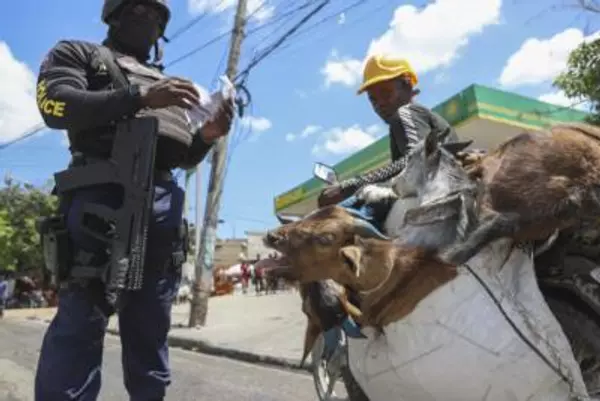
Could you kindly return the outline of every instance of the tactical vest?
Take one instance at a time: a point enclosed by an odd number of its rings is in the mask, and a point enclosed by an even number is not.
[[[152,116],[157,118],[159,122],[159,137],[157,145],[155,167],[161,170],[168,170],[178,167],[185,159],[193,138],[193,133],[189,118],[185,110],[177,106],[171,106],[166,108],[156,109],[142,109],[135,116]],[[112,140],[114,136],[114,127],[99,127],[85,132],[69,133],[73,149],[90,156],[101,157],[108,157],[112,148]],[[159,80],[166,78],[161,72],[140,63],[133,57],[121,55],[115,55],[115,61],[125,75],[130,84],[138,84],[142,86],[147,86]],[[94,84],[90,82],[90,90],[97,90],[108,89],[101,87],[94,88]]]

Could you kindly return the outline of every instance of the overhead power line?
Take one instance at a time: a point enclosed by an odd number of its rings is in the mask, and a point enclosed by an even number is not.
[[[294,40],[301,36],[311,32],[315,32],[315,29],[319,26],[338,17],[367,2],[369,0],[358,0],[353,3],[321,19],[297,32],[292,38]],[[371,17],[372,17],[378,12],[385,8],[389,4],[385,3],[368,12],[363,13],[359,19],[352,21],[347,21],[344,25],[346,26],[358,24],[367,21]],[[294,45],[293,41],[279,48],[275,53],[278,54]],[[312,41],[308,42],[303,42],[303,44],[311,43]]]
[[[324,17],[313,24],[308,26],[302,31],[297,33],[296,37],[300,35],[304,32],[307,32],[324,23],[335,18],[339,17],[340,14],[345,13],[367,2],[369,0],[357,0],[351,4],[329,15]]]
[[[210,13],[209,10],[204,10],[201,14],[194,18],[185,25],[180,28],[171,35],[166,38],[167,42],[171,42],[186,32],[194,26],[201,21]],[[218,4],[214,8],[218,10],[221,7],[225,0],[220,0]]]
[[[166,40],[168,43],[173,41],[190,29],[208,15],[208,13],[204,12],[198,16],[193,19],[185,25],[179,29],[173,34],[168,36]]]
[[[169,67],[186,59],[199,52],[214,43],[227,36],[231,34],[231,31],[227,31],[213,38],[199,46],[191,50],[187,53],[166,64],[165,67]]]
[[[234,30],[228,30],[212,38],[200,45],[192,49],[186,53],[166,64],[165,67],[169,67],[186,59],[194,55],[222,39],[232,34]],[[281,21],[281,19],[285,18],[302,10],[311,4],[307,2],[292,10],[282,14],[268,22],[248,31],[246,35],[247,37],[272,25]],[[253,16],[263,6],[261,5],[254,10],[246,19],[247,20]]]
[[[231,34],[234,31],[229,30],[211,39],[206,42],[167,64],[165,67],[171,66],[187,58],[188,58],[202,50],[221,39]],[[187,30],[200,21],[209,12],[206,12],[201,15],[193,20],[173,35],[175,37],[180,35]],[[268,0],[263,0],[263,2],[251,13],[246,17],[246,22],[253,16],[262,8],[265,6]],[[221,0],[217,8],[225,1]],[[169,38],[169,42],[173,40],[173,38]]]
[[[0,144],[0,150],[3,150],[12,145],[30,137],[43,130],[46,128],[45,124],[41,123],[33,127],[28,130],[23,134],[9,141]]]
[[[306,15],[297,23],[277,40],[249,63],[247,67],[236,76],[234,80],[238,81],[239,78],[243,82],[251,70],[280,46],[303,25],[306,23],[327,5],[331,0],[325,0]]]

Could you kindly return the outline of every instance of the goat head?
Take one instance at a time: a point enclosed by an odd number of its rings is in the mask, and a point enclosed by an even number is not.
[[[292,280],[303,282],[317,281],[330,278],[342,283],[348,280],[349,271],[338,269],[341,261],[339,251],[344,245],[353,244],[355,235],[384,239],[388,239],[368,223],[356,216],[350,211],[338,206],[329,206],[318,210],[298,221],[283,225],[276,229],[268,232],[263,239],[266,246],[278,251],[282,256],[276,259],[264,261],[265,266],[272,274]]]

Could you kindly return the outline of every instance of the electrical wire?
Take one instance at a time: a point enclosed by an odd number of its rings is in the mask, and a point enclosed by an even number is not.
[[[290,39],[294,40],[283,46],[273,54],[279,54],[291,48],[297,49],[311,44],[319,40],[323,37],[331,38],[337,33],[325,33],[312,40],[304,40],[300,46],[293,46],[297,43],[296,39],[301,36],[313,32],[320,32],[315,30],[315,28],[334,18],[338,17],[367,2],[369,0],[360,0],[320,20],[300,31]],[[374,16],[380,11],[386,8],[390,4],[384,3],[368,12],[362,14],[360,18],[352,21],[348,21],[343,24],[344,27],[352,25],[355,26],[366,21]],[[336,32],[341,33],[341,29]]]
[[[46,125],[42,123],[35,126],[26,131],[26,132],[18,137],[8,141],[1,144],[0,145],[0,150],[3,150],[12,145],[30,137],[43,130],[46,128]]]
[[[235,150],[240,144],[248,139],[252,134],[252,125],[250,120],[246,125],[240,121],[239,125],[235,129],[230,139],[227,159],[225,168],[227,170],[231,163],[231,156]],[[272,45],[271,49],[276,49],[282,43],[297,29],[309,20],[313,16],[321,10],[324,6],[328,4],[330,0],[325,0],[297,23],[294,28],[291,29]],[[307,2],[288,12],[282,14],[277,18],[250,31],[248,34],[254,33],[263,29],[267,26],[272,25],[277,22],[306,8],[312,3]],[[249,71],[253,68],[265,57],[269,55],[269,48],[265,52],[251,61],[250,68],[247,68],[245,74],[247,79]],[[264,0],[254,11],[254,13],[258,12],[268,1]],[[185,57],[192,56],[190,51]],[[175,61],[179,61],[183,58],[181,57]],[[244,84],[239,82],[238,86]],[[252,15],[251,13],[248,17],[249,19]],[[253,107],[252,102],[249,106]],[[216,78],[216,74],[213,81],[213,83]],[[220,69],[218,66],[217,73]],[[227,174],[225,170],[224,176]],[[223,57],[221,63],[223,62]]]
[[[299,33],[305,33],[310,30],[311,30],[329,20],[340,15],[342,13],[347,12],[353,9],[366,2],[366,0],[360,0],[338,11],[337,12],[322,19],[310,26],[304,31],[299,31]],[[251,124],[248,124],[248,132],[245,133],[241,132],[236,132],[237,134],[232,141],[231,152],[250,137],[252,133],[252,129]],[[383,4],[374,9],[372,13],[369,13],[369,17],[378,11],[384,8],[388,4]],[[362,22],[366,21],[368,17],[366,18],[362,18],[357,22]],[[280,50],[285,49],[286,45],[277,49]],[[267,47],[267,52],[273,45]],[[270,54],[275,54],[278,52],[276,51]],[[254,113],[250,113],[249,115],[254,115]],[[290,39],[294,37],[296,36],[291,36]],[[255,61],[257,58],[255,56]],[[265,56],[263,60],[266,58]],[[245,84],[247,85],[247,81]]]
[[[185,25],[177,30],[174,34],[170,35],[166,38],[167,43],[171,43],[172,42],[190,29],[205,18],[208,14],[207,10],[198,16],[194,18]],[[223,3],[224,0],[221,0],[220,4]]]
[[[225,165],[225,175],[231,164],[232,155],[238,146],[250,138],[253,133],[253,129],[251,120],[249,120],[245,123],[239,119],[239,123],[236,127],[230,137],[227,155],[227,159]],[[300,26],[301,26],[325,6],[330,2],[327,0],[323,2],[304,17],[292,28],[279,38],[270,48],[274,50],[282,43]],[[251,61],[250,68],[246,67],[245,77],[245,81],[247,81],[249,71],[253,68],[263,59],[269,55],[269,48],[260,55],[255,57]],[[311,5],[310,1],[305,3],[288,13],[283,14],[277,19],[280,20],[299,11]],[[249,103],[251,110],[249,116],[254,116],[253,103]],[[254,30],[254,32],[265,27],[264,25]],[[240,82],[237,86],[245,84]]]
[[[318,26],[323,24],[328,21],[333,19],[339,17],[340,14],[345,13],[367,2],[369,0],[358,0],[353,3],[347,6],[342,9],[331,14],[317,21],[313,24],[305,27],[304,30],[298,32],[295,37],[299,36],[303,33],[311,30]]]
[[[222,54],[221,58],[215,71],[215,73],[211,82],[211,87],[214,87],[218,82],[219,75],[223,68],[223,63],[224,65],[227,55],[227,48],[225,48]]]
[[[237,75],[234,81],[241,77],[244,77],[237,85],[244,85],[247,81],[250,71],[283,43],[301,26],[307,22],[311,18],[315,15],[328,4],[331,0],[325,0],[305,16],[297,23],[270,46],[258,56],[253,58],[247,67],[241,73]],[[231,163],[231,157],[233,153],[240,144],[248,139],[252,135],[253,129],[251,119],[245,125],[241,120],[230,140],[229,145],[228,154],[226,162],[226,170],[228,169]],[[250,103],[250,106],[253,110],[253,103]],[[254,115],[253,111],[249,115],[250,116]],[[306,7],[305,3],[302,7]]]
[[[313,9],[289,30],[285,33],[271,45],[264,50],[261,55],[253,59],[241,72],[237,74],[234,80],[243,83],[250,71],[279,47],[302,26],[306,23],[326,6],[332,0],[323,0],[320,4]]]
[[[172,66],[190,57],[211,45],[217,42],[223,38],[229,35],[232,31],[231,30],[223,33],[211,39],[199,46],[189,51],[183,55],[170,62],[165,65],[165,68]]]
[[[250,71],[254,68],[287,40],[303,25],[326,6],[331,0],[324,0],[283,35],[274,43],[266,49],[258,56],[254,57],[248,65],[236,78],[242,77],[246,80]],[[303,4],[289,11],[282,14],[276,18],[249,31],[247,35],[253,34],[279,22],[299,12],[314,3],[308,1]],[[171,66],[188,58],[221,39],[230,34],[234,30],[229,30],[213,38],[176,59],[168,63],[166,67]],[[32,136],[46,127],[43,123],[32,128],[19,137],[0,145],[0,150],[7,148],[13,144]],[[175,38],[181,35],[205,17],[205,13],[196,18],[177,31],[171,38]],[[264,0],[246,19],[250,18],[266,5],[268,0]],[[245,137],[246,138],[250,135],[250,131]],[[248,130],[252,131],[250,125]],[[236,143],[235,147],[240,144]]]
[[[194,55],[227,36],[233,33],[233,28],[220,34],[205,42],[197,47],[192,49],[186,53],[165,65],[165,68],[178,63]],[[250,30],[246,34],[247,37],[268,27],[280,21],[281,19],[294,14],[309,6],[311,3],[308,2],[292,10],[282,14],[268,22]],[[257,12],[258,8],[245,18],[247,21]]]
[[[271,21],[267,26],[277,25],[272,28],[274,29],[267,30],[263,35],[259,36],[255,35],[255,39],[256,45],[252,47],[252,49],[244,54],[245,56],[247,55],[249,61],[256,57],[259,51],[258,48],[269,41],[273,37],[280,31],[285,27],[288,26],[288,23],[293,20],[295,16],[298,12],[312,4],[309,0],[307,2],[294,10],[290,12],[283,13],[276,18]],[[246,43],[250,42],[247,37]],[[246,62],[242,63],[246,65]]]
[[[248,23],[253,16],[257,15],[260,10],[262,9],[268,4],[269,0],[264,0],[246,17],[246,22]]]
[[[272,45],[258,56],[253,58],[244,71],[236,76],[238,79],[243,73],[244,79],[237,85],[244,85],[247,81],[251,69],[255,67],[274,50],[278,48],[294,32],[316,14],[331,1],[325,0],[305,16],[282,36]],[[253,132],[252,123],[250,119],[246,124],[239,119],[239,123],[230,137],[224,175],[225,177],[231,164],[232,155],[238,146],[249,138]],[[294,13],[300,9],[305,8],[311,3],[307,2],[291,12]],[[248,116],[253,116],[253,103],[250,103],[251,111]]]
[[[286,10],[278,14],[278,16],[263,24],[248,30],[247,36],[244,42],[246,47],[252,42],[251,38],[254,38],[255,44],[249,51],[244,51],[238,65],[242,65],[246,64],[258,56],[259,47],[270,40],[270,38],[275,36],[276,33],[286,26],[289,22],[293,20],[296,14],[316,2],[315,0],[309,0],[304,3],[290,10],[289,4]],[[259,31],[265,31],[263,35],[258,36]],[[274,27],[271,29],[265,29],[270,27]]]

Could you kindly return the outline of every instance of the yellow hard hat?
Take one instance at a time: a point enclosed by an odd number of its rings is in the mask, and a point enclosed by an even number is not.
[[[415,72],[407,61],[403,59],[389,58],[387,56],[370,56],[366,63],[363,72],[363,82],[357,93],[360,94],[366,90],[370,86],[376,83],[396,78],[404,74],[408,74],[410,77],[412,85],[415,86],[418,82],[418,78]]]

